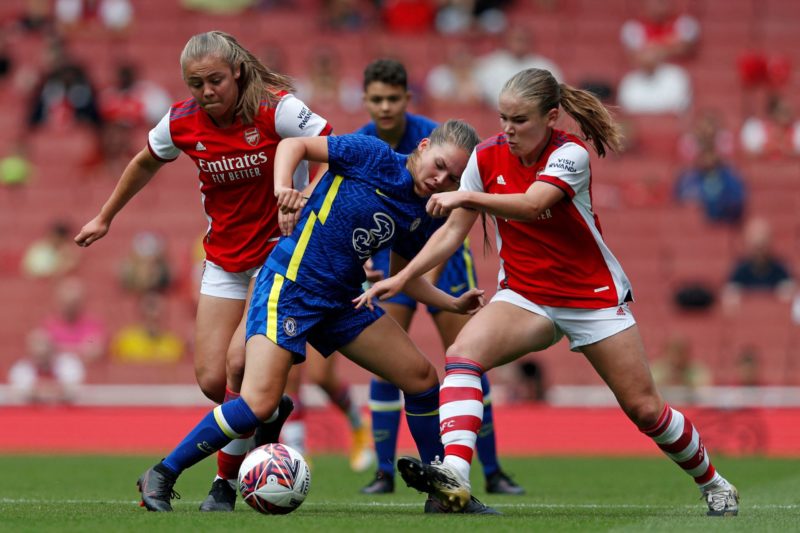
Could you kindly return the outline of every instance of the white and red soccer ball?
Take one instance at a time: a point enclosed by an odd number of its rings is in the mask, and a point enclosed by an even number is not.
[[[239,491],[243,499],[256,510],[265,514],[287,514],[298,508],[306,498],[310,487],[311,476],[307,462],[299,452],[288,446],[277,443],[271,443],[251,450],[240,467],[238,479]]]

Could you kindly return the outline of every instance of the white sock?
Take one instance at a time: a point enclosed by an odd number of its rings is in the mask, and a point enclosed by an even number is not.
[[[451,468],[459,477],[461,482],[467,487],[471,488],[470,479],[470,463],[459,457],[453,455],[444,457],[443,464]]]
[[[281,435],[281,442],[293,448],[302,454],[305,454],[305,447],[306,433],[305,422],[301,421],[293,421],[289,420],[284,424]]]

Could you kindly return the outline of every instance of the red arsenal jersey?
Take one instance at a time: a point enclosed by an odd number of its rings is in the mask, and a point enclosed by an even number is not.
[[[592,208],[591,173],[588,150],[576,136],[554,129],[548,143],[537,162],[529,167],[523,166],[518,157],[511,154],[504,134],[499,134],[479,144],[472,156],[462,177],[461,190],[501,194],[524,193],[536,180],[546,182],[561,189],[565,195],[563,199],[541,214],[536,221],[526,222],[495,218],[498,249],[501,261],[499,288],[509,288],[540,305],[574,308],[602,308],[615,306],[630,298],[630,284],[620,265],[603,241],[599,221]]]
[[[280,235],[277,219],[277,208],[274,196],[273,165],[276,148],[281,139],[289,137],[327,135],[331,130],[325,119],[315,114],[301,101],[289,93],[281,93],[276,104],[263,101],[252,125],[243,125],[238,117],[231,127],[219,128],[193,98],[174,104],[167,115],[149,133],[148,146],[152,155],[160,161],[173,161],[182,151],[192,158],[199,171],[201,199],[209,224],[204,244],[207,259],[229,272],[240,272],[262,265]],[[296,188],[303,188],[308,182],[308,167],[304,164],[297,168],[294,178]]]

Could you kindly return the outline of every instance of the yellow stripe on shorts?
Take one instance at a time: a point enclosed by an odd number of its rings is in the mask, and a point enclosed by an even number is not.
[[[281,275],[276,273],[274,277],[274,281],[271,289],[267,303],[267,319],[266,336],[272,341],[277,344],[278,301],[282,287],[285,278]]]
[[[466,238],[463,245],[462,249],[462,253],[465,264],[468,282],[468,288],[471,289],[476,288],[476,281],[473,261],[472,257],[470,253],[469,244],[469,238]]]

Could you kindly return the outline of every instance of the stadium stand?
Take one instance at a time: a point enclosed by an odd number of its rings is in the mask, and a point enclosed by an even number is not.
[[[791,321],[788,304],[749,298],[738,316],[726,316],[715,307],[705,313],[685,314],[671,303],[676,282],[702,278],[718,289],[736,253],[732,230],[709,227],[693,209],[674,207],[670,201],[654,206],[628,206],[621,190],[646,175],[655,175],[669,190],[678,171],[676,144],[690,117],[628,117],[638,140],[634,152],[593,163],[595,188],[609,199],[597,208],[605,235],[633,282],[637,301],[632,307],[652,354],[673,331],[691,338],[695,352],[714,370],[714,383],[735,383],[733,357],[746,345],[758,349],[763,385],[800,385],[800,325]],[[116,58],[127,57],[141,66],[144,75],[165,87],[177,101],[189,96],[180,78],[178,54],[189,35],[214,28],[231,32],[254,51],[264,42],[284,42],[289,75],[302,75],[311,47],[336,46],[347,74],[360,77],[362,67],[379,53],[391,53],[406,61],[415,84],[420,88],[428,69],[444,60],[441,35],[409,36],[387,34],[375,27],[339,35],[318,29],[317,0],[296,0],[288,7],[258,10],[233,18],[185,12],[175,0],[142,0],[135,2],[135,21],[127,38],[71,35],[67,47],[85,64],[100,87],[110,83]],[[91,138],[82,130],[45,127],[31,135],[30,156],[35,166],[34,178],[24,189],[0,188],[0,378],[24,348],[25,334],[46,314],[51,288],[47,283],[22,279],[18,264],[23,250],[54,216],[67,216],[76,226],[92,218],[114,185],[116,176],[86,171],[80,163],[91,147]],[[795,0],[700,0],[677,2],[699,20],[703,32],[697,54],[687,65],[694,85],[694,110],[712,108],[722,111],[728,124],[740,126],[747,97],[739,82],[736,66],[738,54],[755,49],[784,54],[793,62],[786,97],[800,109],[800,32],[800,4]],[[130,318],[126,298],[117,288],[116,270],[133,233],[149,229],[165,235],[174,265],[184,265],[195,238],[205,228],[193,166],[184,157],[163,169],[151,185],[120,215],[108,237],[86,251],[78,274],[91,284],[90,305],[107,318],[111,331]],[[634,0],[566,0],[547,12],[531,0],[516,0],[509,8],[509,16],[532,29],[537,49],[562,67],[568,84],[600,76],[614,87],[628,67],[619,40],[619,28],[635,11]],[[767,218],[774,227],[776,247],[783,251],[796,277],[800,272],[800,161],[793,159],[757,161],[733,156],[748,184],[751,211]],[[42,37],[16,32],[10,37],[16,72],[0,83],[0,157],[7,152],[23,127],[27,95],[23,78],[42,66]],[[145,365],[134,369],[109,363],[89,368],[89,383],[194,383],[189,361],[167,369]],[[540,356],[549,383],[572,385],[598,384],[598,378],[583,358],[563,343]],[[427,107],[420,97],[416,110],[440,119],[457,116],[470,120],[484,137],[498,131],[496,112],[484,107]],[[473,233],[481,283],[491,294],[496,274],[496,257],[480,253],[481,233],[477,228]],[[366,115],[324,110],[337,133],[350,131],[367,120]],[[430,324],[422,323],[414,331],[424,350],[440,362],[441,348]],[[173,301],[170,315],[176,329],[191,333],[193,312]],[[24,8],[25,0],[5,0],[0,3],[0,24],[11,25]],[[352,380],[366,382],[366,372],[354,369]],[[479,36],[478,51],[491,45],[492,39]],[[146,131],[137,135],[143,145]]]

